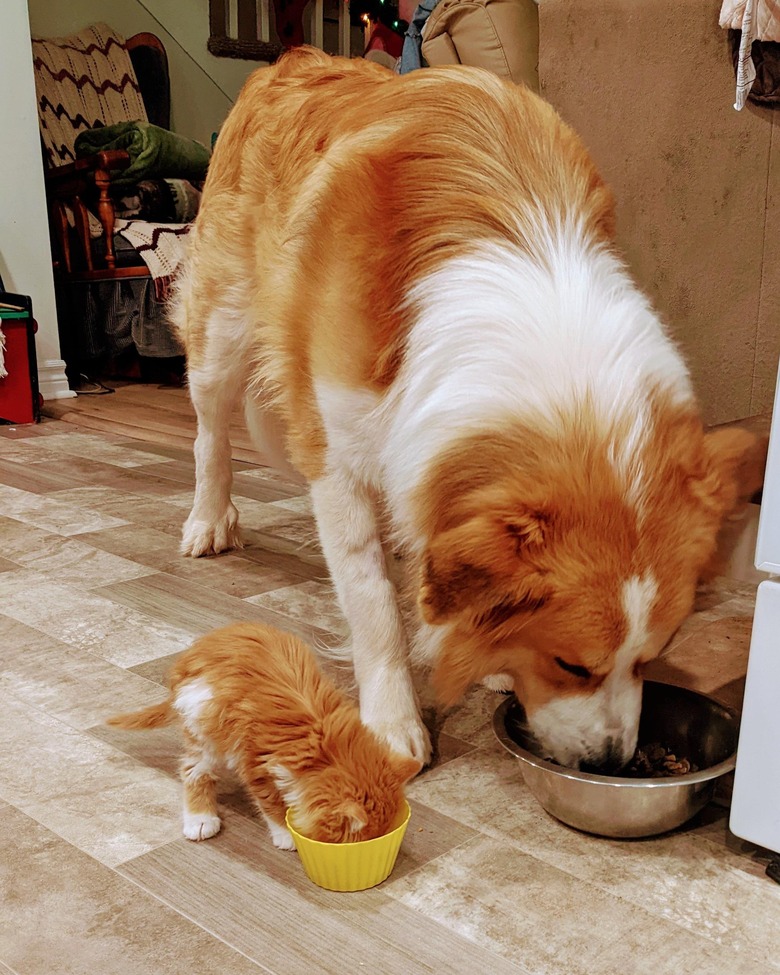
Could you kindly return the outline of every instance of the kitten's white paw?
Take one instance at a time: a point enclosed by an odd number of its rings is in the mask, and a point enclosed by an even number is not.
[[[497,692],[503,693],[512,692],[514,687],[513,679],[507,674],[500,673],[486,677],[482,680],[482,685],[488,689]]]
[[[239,515],[235,506],[231,502],[224,514],[215,518],[202,517],[193,509],[184,525],[180,549],[181,554],[195,557],[216,554],[229,549],[243,548],[238,523]]]
[[[196,813],[184,812],[183,817],[183,835],[188,839],[195,841],[201,841],[212,837],[220,831],[221,827],[221,821],[219,816],[206,813]]]
[[[269,820],[267,820],[269,830],[274,846],[279,849],[284,850],[295,850],[295,844],[292,835],[286,827]]]

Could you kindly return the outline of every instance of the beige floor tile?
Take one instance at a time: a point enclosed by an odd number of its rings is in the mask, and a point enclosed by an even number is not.
[[[35,570],[61,584],[72,585],[84,589],[139,577],[148,574],[154,570],[123,557],[105,552],[87,544],[79,538],[68,537],[45,531],[12,519],[0,517],[0,544],[6,557],[26,568]]]
[[[79,648],[69,646],[37,630],[0,615],[0,688],[19,700],[49,714],[75,729],[87,729],[114,713],[143,707],[161,699],[160,689],[155,683]]]
[[[683,685],[716,696],[730,706],[740,708],[742,701],[744,682],[752,629],[752,615],[726,616],[707,623],[676,644],[674,648],[649,666],[646,673],[649,678]],[[724,608],[730,608],[734,601],[723,603]]]
[[[43,438],[18,439],[14,440],[6,439],[0,439],[0,460],[16,464],[36,464],[47,462],[56,461],[62,454],[56,450],[49,450],[45,444],[51,437]]]
[[[72,431],[74,426],[66,422],[48,417],[42,417],[41,422],[36,424],[13,426],[4,426],[0,428],[0,439],[17,440],[23,440],[37,438]]]
[[[330,584],[313,581],[308,581],[296,585],[283,587],[258,595],[247,597],[248,602],[274,610],[280,614],[308,620],[312,625],[336,635],[346,637],[348,633],[348,627],[339,607],[333,588]]]
[[[206,586],[210,589],[240,598],[262,593],[322,576],[322,570],[308,563],[293,559],[267,560],[265,564],[245,558],[242,550],[224,553],[217,557],[194,559],[179,555],[180,525],[175,535],[145,526],[129,525],[81,536],[84,541],[98,548],[126,557],[170,575]],[[128,511],[129,516],[134,517],[134,511]]]
[[[744,952],[768,971],[780,964],[775,948],[780,941],[780,889],[739,870],[739,860],[728,851],[685,829],[663,837],[628,843],[597,838],[569,829],[546,814],[523,784],[517,761],[497,748],[472,752],[424,775],[409,786],[409,795],[499,840],[503,840],[586,883],[645,910],[737,954]]]
[[[61,721],[0,691],[0,743],[4,754],[11,755],[21,727],[25,729],[25,738],[32,762],[5,762],[0,769],[0,796],[82,851],[111,866],[172,841],[180,835],[180,794],[178,784],[171,777],[144,766],[86,733],[71,728]]]
[[[83,482],[83,478],[64,475],[60,469],[60,460],[54,460],[49,464],[32,464],[8,461],[0,454],[0,481],[3,485],[37,495],[70,487],[80,486]]]
[[[297,497],[284,498],[271,503],[275,506],[289,510],[301,515],[313,516],[313,509],[311,499],[308,493]]]
[[[0,506],[5,516],[24,523],[63,535],[72,535],[126,524],[125,520],[50,499],[45,499],[33,493],[0,484]]]
[[[42,450],[46,455],[43,459],[47,461],[52,460],[52,455],[59,457],[63,455],[83,458],[122,468],[131,468],[151,464],[158,464],[165,459],[156,454],[144,451],[139,443],[134,447],[112,443],[111,436],[69,432],[47,437],[44,441],[40,441]]]
[[[726,972],[747,975],[767,975],[766,965],[736,952],[724,952],[702,938],[528,855],[508,841],[481,836],[440,857],[425,870],[416,872],[389,886],[388,894],[408,907],[450,928],[454,932],[512,960],[533,959],[533,971],[539,975],[665,975],[722,975]]]
[[[133,731],[112,727],[105,724],[96,724],[89,728],[90,736],[108,745],[113,749],[130,757],[138,764],[162,773],[179,782],[179,767],[183,745],[181,731],[176,724],[142,731]],[[114,708],[114,712],[140,708],[143,704],[123,703],[119,708]],[[228,793],[234,790],[234,783],[230,780],[220,787],[222,793]],[[163,699],[164,695],[158,686],[156,696],[149,695],[146,703]]]
[[[93,653],[122,667],[127,667],[186,648],[191,642],[193,630],[174,627],[150,615],[126,607],[92,590],[83,590],[53,582],[33,570],[20,569],[3,574],[4,587],[2,609],[4,615],[33,627],[67,644]]]
[[[185,972],[201,975],[248,975],[269,970],[252,962],[129,881],[91,859],[15,809],[0,810],[0,889],[3,893],[3,923],[0,927],[0,959],[22,975],[179,975]]]
[[[163,623],[199,635],[213,628],[225,626],[237,621],[255,621],[293,632],[310,642],[327,639],[327,633],[311,622],[288,617],[270,608],[256,606],[245,600],[221,593],[211,591],[205,587],[162,573],[156,574],[139,579],[104,587],[96,592],[132,610],[144,610]]]
[[[169,504],[166,500],[120,491],[114,488],[94,486],[83,486],[47,493],[54,499],[120,518],[136,526],[151,527],[177,537],[177,544],[186,515],[176,506]]]
[[[384,886],[371,891],[343,894],[321,890],[307,880],[295,853],[274,849],[261,825],[233,813],[227,815],[223,833],[203,844],[171,844],[117,868],[122,873],[250,957],[282,973],[315,972],[319,975],[340,975],[365,971],[426,975],[442,972],[469,973],[489,971],[495,975],[525,975],[525,967],[487,951],[386,896]]]

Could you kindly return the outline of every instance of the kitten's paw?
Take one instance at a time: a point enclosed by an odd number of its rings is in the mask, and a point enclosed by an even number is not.
[[[283,850],[295,850],[295,844],[292,835],[286,827],[269,820],[268,825],[273,844],[277,848]]]
[[[183,818],[183,835],[188,839],[195,841],[201,841],[212,837],[220,831],[221,827],[221,821],[219,816],[206,813],[197,813],[185,812]]]
[[[196,557],[217,554],[225,550],[243,548],[238,525],[239,514],[235,506],[231,503],[222,516],[211,519],[200,517],[193,509],[184,525],[180,550],[182,555]]]

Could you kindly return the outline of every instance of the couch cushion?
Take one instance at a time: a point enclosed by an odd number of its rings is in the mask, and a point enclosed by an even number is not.
[[[458,63],[485,68],[516,83],[523,83],[538,91],[538,14],[536,0],[440,0],[427,20],[423,33],[422,55],[429,65],[454,64]]]

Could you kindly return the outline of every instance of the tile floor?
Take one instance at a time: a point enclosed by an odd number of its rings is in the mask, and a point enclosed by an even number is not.
[[[725,806],[713,804],[687,827],[657,840],[614,842],[577,834],[549,818],[526,791],[514,762],[494,741],[489,722],[498,698],[480,688],[449,714],[437,713],[420,683],[437,741],[437,762],[409,788],[414,816],[395,871],[382,887],[360,894],[328,894],[307,882],[295,854],[277,851],[239,792],[224,795],[225,827],[219,837],[199,845],[180,838],[175,730],[136,734],[105,728],[104,716],[158,700],[170,657],[207,629],[239,619],[269,621],[322,643],[338,637],[344,626],[329,591],[306,500],[300,490],[267,470],[237,463],[235,482],[247,543],[244,551],[209,560],[184,560],[177,555],[178,534],[192,493],[193,467],[188,451],[80,431],[72,425],[48,420],[37,427],[0,429],[0,970],[26,975],[162,975],[342,973],[517,973],[521,975],[763,975],[780,971],[780,887],[763,877],[767,855],[729,834]],[[655,673],[740,702],[755,584],[721,580],[702,599]]]

